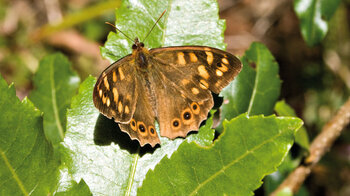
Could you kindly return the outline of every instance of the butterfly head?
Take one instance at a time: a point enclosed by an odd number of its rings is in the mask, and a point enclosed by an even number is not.
[[[135,38],[134,44],[132,46],[132,50],[133,50],[132,54],[135,58],[136,62],[138,63],[139,67],[144,69],[148,68],[148,62],[146,56],[149,52],[147,48],[144,47],[144,43],[143,42],[139,42],[138,38]]]
[[[144,47],[144,43],[139,41],[137,37],[136,37],[134,41],[134,44],[132,46],[133,51],[137,50],[141,51]]]

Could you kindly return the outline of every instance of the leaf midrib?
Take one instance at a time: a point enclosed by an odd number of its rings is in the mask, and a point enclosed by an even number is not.
[[[8,160],[6,155],[0,147],[0,152],[1,156],[3,159],[5,163],[5,164],[11,173],[13,177],[17,183],[21,190],[23,194],[27,196],[28,195],[29,195],[24,186],[22,182],[17,175],[14,169]]]
[[[55,120],[58,130],[61,140],[65,139],[64,138],[64,133],[59,116],[58,112],[58,108],[56,100],[56,91],[54,77],[53,63],[51,63],[50,68],[50,77],[51,95],[52,105],[54,113]]]
[[[260,66],[261,66],[259,62],[260,62],[260,56],[261,58],[260,51],[258,48],[256,48],[257,52],[257,61],[256,66],[257,64],[256,68],[257,72],[256,70],[256,75],[255,79],[254,84],[252,95],[250,100],[249,105],[247,112],[248,115],[250,115],[254,102],[256,94],[257,94],[257,88],[259,80],[259,74],[260,76],[259,72]]]
[[[246,157],[250,154],[262,147],[264,145],[268,143],[273,141],[276,138],[280,136],[283,132],[279,132],[279,134],[278,134],[256,146],[250,150],[248,150],[243,154],[239,157],[228,164],[218,171],[216,172],[200,184],[198,184],[198,186],[188,195],[195,195],[199,190],[200,189],[205,185],[216,178],[218,175],[225,172],[225,170],[229,168],[235,164],[239,161]]]
[[[131,170],[128,184],[127,191],[125,194],[127,196],[129,196],[131,192],[131,188],[132,188],[134,182],[134,178],[136,171],[137,165],[139,158],[139,147],[136,154],[135,152],[134,158],[133,158],[134,160],[132,165],[132,169]]]

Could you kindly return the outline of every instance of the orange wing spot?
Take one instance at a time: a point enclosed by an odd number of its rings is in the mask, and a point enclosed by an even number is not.
[[[191,90],[193,94],[197,95],[198,93],[199,95],[199,89],[195,87],[194,86]]]
[[[198,60],[197,56],[192,52],[189,53],[189,54],[191,62],[197,62]]]
[[[223,75],[223,72],[218,69],[216,71],[216,75],[220,77]]]
[[[110,105],[110,100],[107,96],[107,98],[106,103],[108,108]]]
[[[121,113],[122,113],[123,109],[123,105],[122,105],[121,101],[119,101],[118,108],[118,112]]]
[[[103,104],[106,104],[106,97],[104,96],[102,96],[102,100]]]
[[[110,90],[108,81],[107,77],[108,76],[104,77],[104,84],[107,90],[109,91]]]
[[[210,66],[211,65],[214,59],[213,57],[213,53],[208,51],[205,52],[207,56],[207,62]]]
[[[221,71],[224,72],[228,71],[228,67],[222,63],[221,62],[221,66],[217,68]]]
[[[206,90],[207,88],[208,90],[209,84],[204,80],[200,80],[200,86],[201,88]]]
[[[227,64],[229,64],[229,60],[228,62],[227,58],[222,58],[222,63]]]
[[[102,98],[102,92],[103,94],[102,89],[101,90],[100,88],[99,93],[100,98]]]
[[[117,80],[117,78],[116,71],[113,71],[113,82],[116,82]]]
[[[123,80],[125,77],[121,67],[119,67],[118,70],[120,78],[120,80]]]
[[[186,61],[184,57],[184,53],[182,52],[178,52],[177,55],[177,63],[181,65],[185,65],[186,63]]]
[[[116,104],[117,104],[119,96],[118,91],[116,87],[114,87],[112,91],[113,91],[114,101]]]
[[[126,105],[124,109],[125,113],[128,114],[129,114],[130,111],[128,106]]]
[[[205,79],[208,79],[210,76],[204,65],[199,65],[197,69],[198,69],[199,75]]]

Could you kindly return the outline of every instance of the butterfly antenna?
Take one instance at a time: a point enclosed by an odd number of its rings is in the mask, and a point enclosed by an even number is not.
[[[109,25],[110,25],[115,28],[115,29],[121,33],[126,37],[133,42],[135,41],[132,39],[124,33],[114,25],[108,22],[104,22]]]
[[[149,35],[152,31],[156,25],[165,13],[166,11],[165,9],[163,12],[152,27],[151,29],[146,36],[142,42],[144,42]]]

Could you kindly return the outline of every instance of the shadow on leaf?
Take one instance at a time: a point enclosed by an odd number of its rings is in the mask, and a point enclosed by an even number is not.
[[[154,148],[153,148],[149,145],[143,146],[145,147],[140,147],[140,146],[139,142],[135,140],[131,140],[131,139],[128,134],[122,131],[121,130],[118,125],[113,119],[109,119],[100,113],[97,120],[94,131],[94,143],[97,145],[101,146],[105,146],[109,145],[113,142],[118,145],[121,149],[125,149],[126,150],[131,154],[133,154],[138,153],[140,157],[147,153],[152,153],[156,150],[155,149],[159,147],[159,145],[158,145]]]

